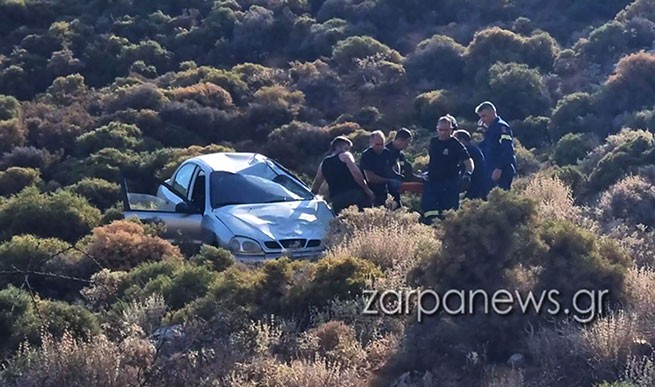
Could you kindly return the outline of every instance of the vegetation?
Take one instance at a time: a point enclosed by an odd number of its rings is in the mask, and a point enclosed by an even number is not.
[[[538,385],[624,386],[655,384],[655,293],[654,181],[655,129],[655,4],[654,0],[564,1],[270,0],[160,1],[0,0],[0,245],[0,385],[107,385],[349,386],[380,385]],[[416,196],[406,196],[407,209],[345,210],[331,226],[326,255],[315,262],[280,258],[255,267],[237,262],[228,250],[205,244],[198,252],[162,240],[159,226],[122,219],[121,171],[134,178],[135,190],[167,176],[187,157],[221,151],[255,151],[271,156],[309,182],[334,136],[345,135],[353,141],[356,158],[367,147],[369,132],[378,129],[389,135],[404,126],[415,134],[406,156],[418,170],[427,166],[427,146],[439,116],[453,113],[462,128],[476,131],[475,106],[486,98],[494,102],[513,130],[520,173],[510,192],[494,191],[487,201],[465,201],[442,221],[429,227],[418,222]],[[419,301],[379,297],[385,289],[405,293],[429,289],[439,292],[507,289],[523,295],[558,289],[561,311],[484,315],[478,303],[470,315],[435,313],[418,323]],[[571,316],[573,294],[580,288],[609,291],[596,316]],[[362,313],[372,292],[378,291],[377,307],[402,312],[372,315]]]

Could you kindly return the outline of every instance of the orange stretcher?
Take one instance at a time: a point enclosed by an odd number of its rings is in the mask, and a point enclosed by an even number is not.
[[[399,192],[402,193],[422,193],[423,191],[423,185],[425,185],[421,182],[404,182],[400,185]]]

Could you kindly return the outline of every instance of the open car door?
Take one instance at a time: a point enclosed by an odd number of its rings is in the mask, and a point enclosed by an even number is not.
[[[185,244],[202,245],[202,226],[203,212],[192,203],[180,194],[166,182],[153,179],[146,181],[141,177],[130,176],[124,173],[121,176],[121,188],[124,207],[123,214],[126,219],[135,217],[146,223],[162,223],[165,227],[163,238],[175,244]]]

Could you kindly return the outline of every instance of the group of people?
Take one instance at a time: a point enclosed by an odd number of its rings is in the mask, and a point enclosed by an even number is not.
[[[493,103],[486,101],[476,107],[475,112],[478,116],[478,130],[484,131],[484,139],[477,145],[473,144],[471,134],[466,130],[459,128],[457,121],[450,113],[439,118],[436,127],[436,136],[431,138],[428,151],[429,161],[426,174],[415,174],[411,165],[407,161],[403,152],[409,145],[412,139],[412,133],[405,128],[398,129],[393,140],[385,144],[385,134],[380,130],[371,133],[369,147],[363,152],[358,166],[351,152],[352,143],[346,136],[337,136],[331,141],[329,153],[321,162],[312,186],[312,192],[317,195],[323,183],[327,182],[332,209],[337,214],[346,207],[356,205],[360,208],[385,205],[388,195],[392,195],[396,208],[401,206],[401,187],[404,182],[419,182],[423,184],[421,210],[423,219],[429,222],[436,217],[442,217],[445,210],[459,209],[460,193],[465,193],[464,198],[486,200],[487,195],[495,186],[508,191],[516,174],[516,160],[512,131],[508,123],[499,116]]]

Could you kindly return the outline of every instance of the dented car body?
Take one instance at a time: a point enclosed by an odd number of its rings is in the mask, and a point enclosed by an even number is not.
[[[156,193],[132,193],[127,178],[122,179],[124,210],[125,217],[137,217],[145,222],[162,222],[167,227],[163,237],[175,243],[209,244],[229,249],[239,261],[257,261],[285,256],[292,258],[317,258],[325,250],[324,239],[334,213],[323,199],[314,195],[305,184],[277,162],[260,154],[235,152],[203,155],[188,159],[181,164],[170,178],[159,184]]]

